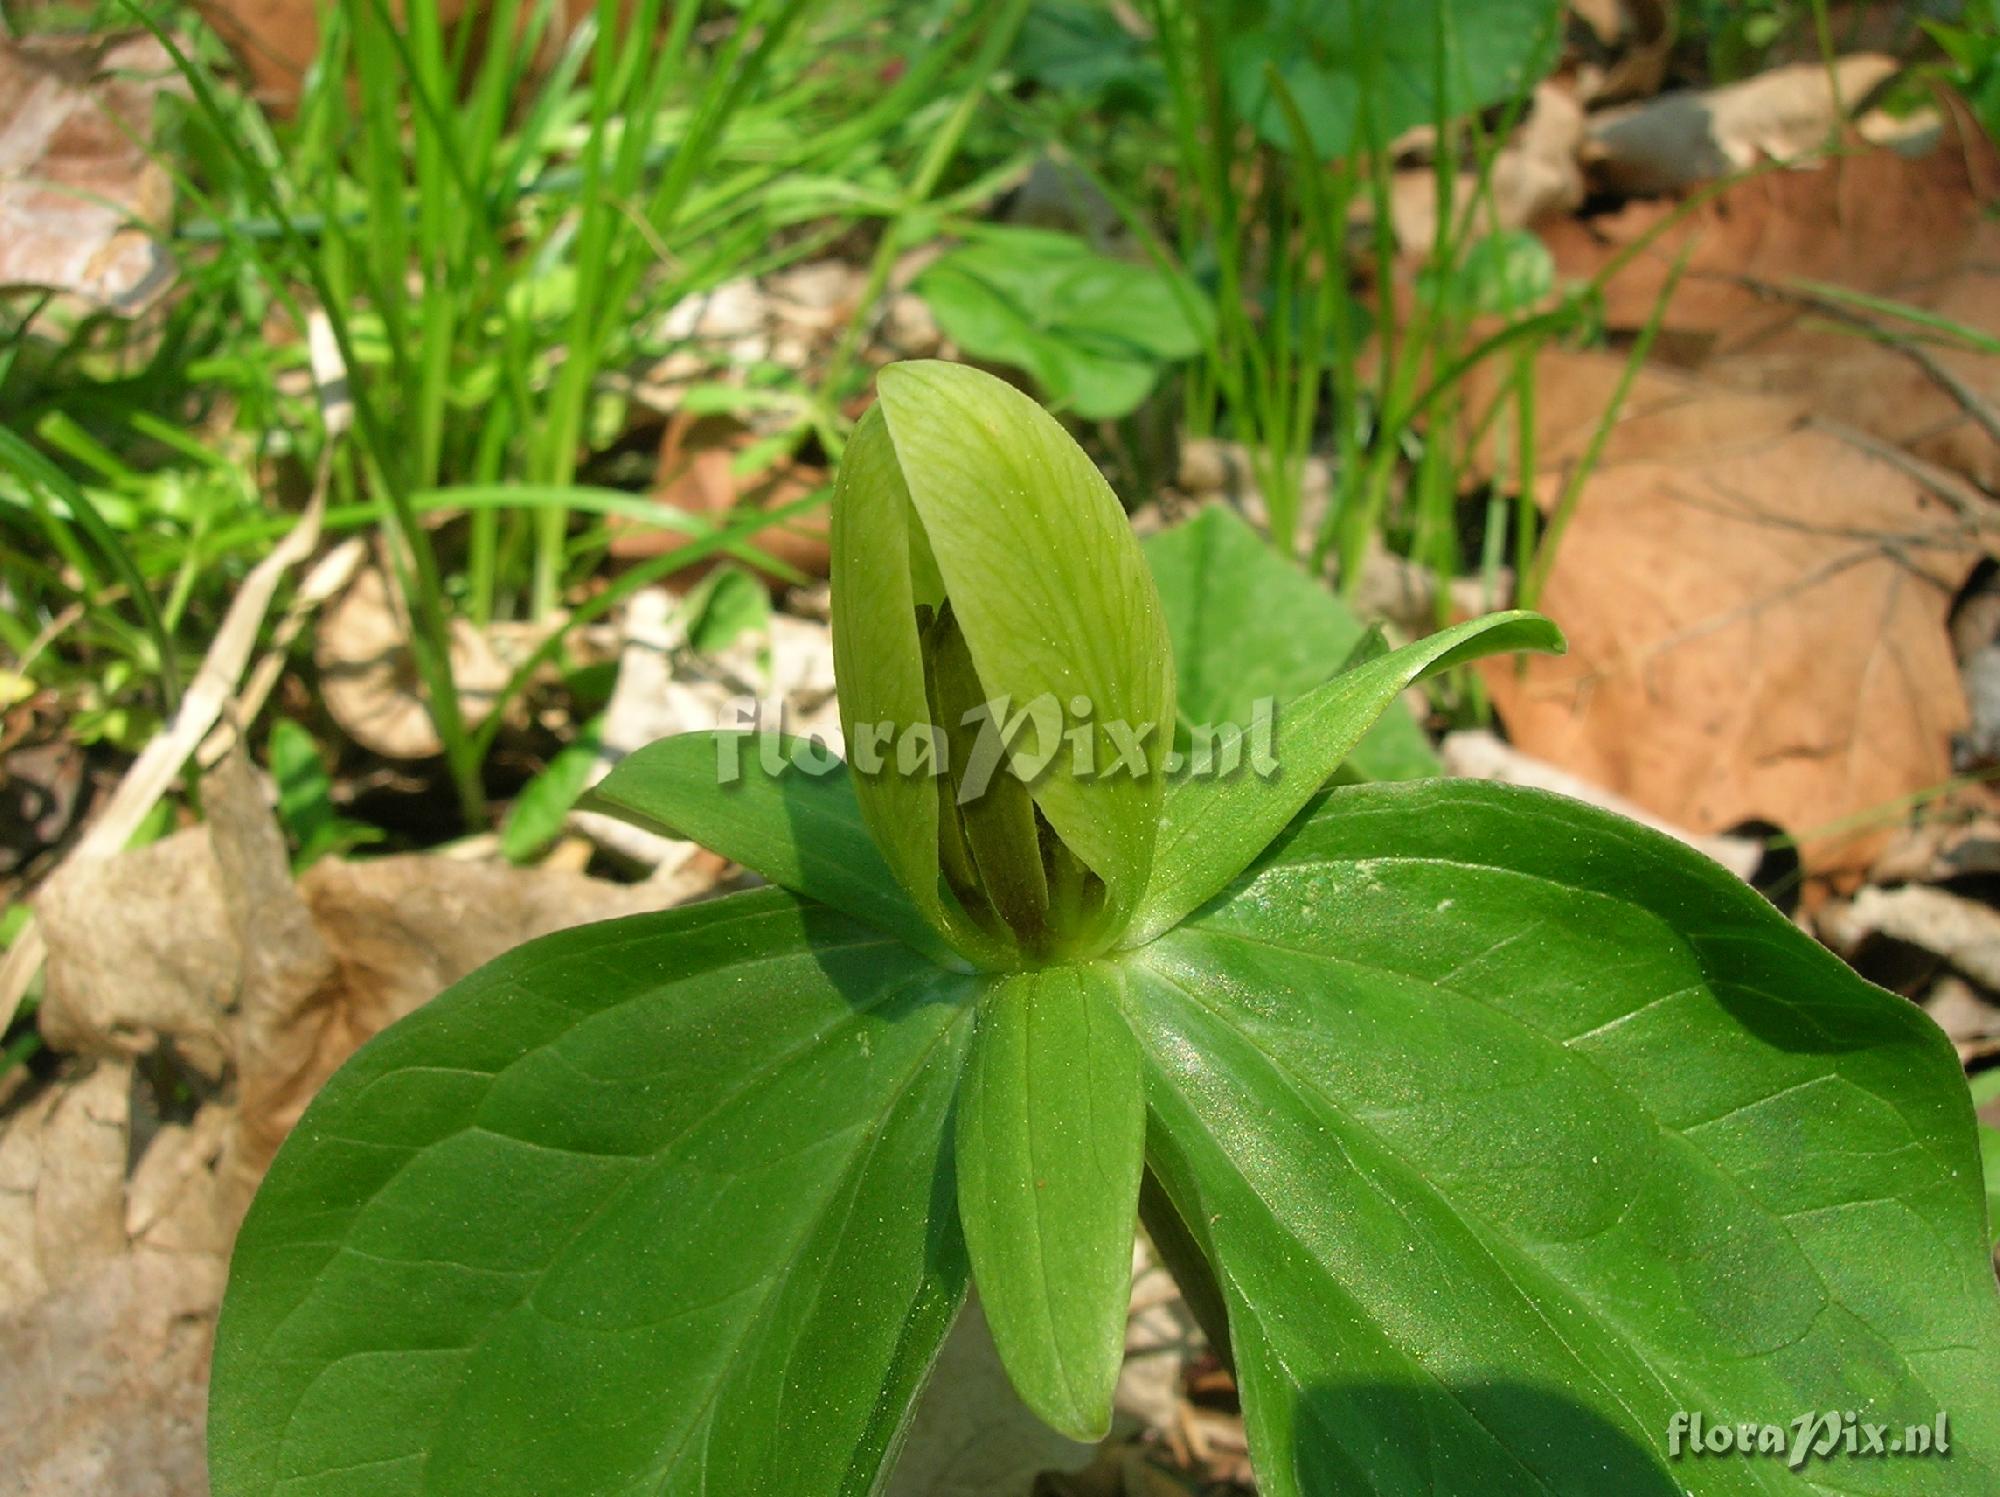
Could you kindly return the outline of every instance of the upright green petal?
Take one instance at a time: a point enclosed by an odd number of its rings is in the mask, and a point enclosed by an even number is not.
[[[1036,804],[1062,842],[1107,886],[1106,931],[1117,932],[1136,908],[1151,862],[1173,716],[1172,654],[1154,584],[1120,503],[1094,465],[1057,422],[1027,397],[993,377],[962,366],[924,362],[890,366],[877,382],[899,469],[988,697],[1018,711],[1040,700],[1055,704],[1066,731],[1087,724],[1088,759],[1081,766],[1070,742],[1043,742],[1037,723],[1026,724],[1016,750],[1048,765],[1032,787]],[[1135,773],[1121,769],[1121,746],[1139,760]]]
[[[862,815],[883,857],[926,919],[958,950],[975,960],[992,961],[994,944],[974,929],[939,882],[937,780],[931,773],[897,773],[898,759],[931,724],[916,613],[924,580],[936,572],[915,522],[906,485],[879,406],[862,419],[843,456],[832,504],[833,645],[841,722]]]

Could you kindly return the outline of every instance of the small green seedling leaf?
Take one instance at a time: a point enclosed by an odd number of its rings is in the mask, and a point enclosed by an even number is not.
[[[280,718],[273,722],[267,745],[268,765],[277,790],[277,817],[295,848],[293,867],[302,870],[324,857],[383,840],[382,830],[341,815],[333,802],[333,784],[317,745],[308,729],[291,719]]]
[[[1206,332],[1183,297],[1193,293],[1151,265],[1107,258],[1075,236],[1038,229],[988,226],[932,264],[914,284],[950,338],[975,358],[1027,371],[1050,402],[1090,421],[1126,416],[1143,402],[1168,364],[1194,355],[1202,348]]]
[[[517,864],[531,861],[559,836],[566,819],[587,788],[602,752],[599,723],[591,722],[573,743],[558,751],[545,768],[524,786],[516,797],[499,835],[502,854]]]
[[[1124,1347],[1145,1126],[1139,1052],[1119,1008],[1117,987],[1105,972],[1092,967],[1059,967],[1002,978],[983,998],[959,1105],[955,1139],[961,1216],[987,1322],[1014,1385],[1038,1416],[1071,1438],[1092,1442],[1107,1435]]]
[[[1113,10],[1088,0],[1036,0],[1026,15],[1008,63],[1011,72],[1044,88],[1086,97],[1101,111],[1158,107],[1166,86],[1160,66],[1146,42],[1122,25]]]
[[[739,567],[729,566],[718,568],[687,599],[689,645],[699,653],[714,654],[726,648],[745,633],[766,628],[771,613],[770,597],[764,583]]]

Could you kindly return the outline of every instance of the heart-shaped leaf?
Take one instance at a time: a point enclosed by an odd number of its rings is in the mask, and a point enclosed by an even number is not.
[[[322,1091],[279,1154],[238,1240],[214,1365],[211,1458],[215,1491],[235,1497],[282,1492],[618,1494],[725,1492],[811,1497],[870,1492],[966,1288],[946,1122],[969,1033],[971,979],[946,973],[879,934],[770,890],[558,934],[502,957],[371,1042]]]
[[[1682,845],[1579,803],[1481,782],[1338,789],[1205,913],[1135,955],[1127,1004],[1147,1059],[1158,1169],[1183,1219],[1202,1223],[1224,1287],[1260,1490],[1282,1497],[1338,1491],[1758,1492],[1799,1489],[1799,1477],[1770,1456],[1668,1460],[1675,1415],[1786,1426],[1802,1415],[1848,1410],[1901,1430],[1948,1415],[1950,1459],[1834,1459],[1803,1474],[1846,1493],[2000,1491],[2000,1333],[1971,1110],[1950,1043],[1917,1008],[1863,982],[1744,886]]]
[[[983,226],[964,245],[938,258],[915,283],[947,335],[975,358],[1028,371],[1049,401],[1091,421],[1125,416],[1142,403],[1167,364],[1199,353],[1206,335],[1189,287],[1178,288],[1155,266],[1105,257],[1077,236],[1030,228]]]
[[[1007,976],[982,997],[976,1035],[962,1090],[956,1132],[962,1222],[986,1317],[1003,1361],[1027,1403],[1052,1426],[1078,1440],[1100,1440],[1109,1430],[1114,1389],[1122,1362],[1145,1128],[1139,1052],[1118,1006],[1118,988],[1099,966],[1065,966]]]

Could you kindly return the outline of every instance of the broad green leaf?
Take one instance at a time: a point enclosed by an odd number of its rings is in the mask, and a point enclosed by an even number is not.
[[[866,922],[940,961],[953,964],[953,956],[899,884],[868,833],[846,764],[823,747],[785,734],[718,731],[685,733],[658,740],[623,759],[591,793],[591,805],[664,834],[698,842],[780,886],[811,897]]]
[[[600,724],[592,721],[575,742],[560,750],[543,770],[525,785],[516,797],[500,833],[501,852],[511,861],[519,863],[530,861],[560,834],[567,816],[584,793],[601,754]]]
[[[1089,0],[1036,0],[1024,19],[1009,61],[1010,71],[1045,88],[1090,96],[1099,109],[1157,107],[1165,88],[1164,76],[1144,41],[1122,25],[1109,7]]]
[[[1088,420],[1126,416],[1145,399],[1165,365],[1197,354],[1206,332],[1168,276],[1153,266],[1105,257],[1074,235],[1029,228],[987,226],[932,264],[915,284],[947,334],[969,354],[989,362],[1014,366],[1032,374],[1048,401]]]
[[[1191,730],[1232,725],[1248,728],[1261,700],[1283,706],[1337,674],[1363,639],[1367,629],[1330,590],[1286,562],[1231,508],[1211,504],[1186,523],[1148,537],[1142,546],[1158,587],[1177,666],[1178,745],[1186,751]],[[1442,767],[1414,716],[1399,701],[1389,707],[1356,744],[1342,769],[1343,775],[1368,780],[1419,778],[1441,773]]]
[[[1232,0],[1225,23],[1222,64],[1233,106],[1271,144],[1290,151],[1295,141],[1266,69],[1276,68],[1298,109],[1315,149],[1325,159],[1370,147],[1380,149],[1406,130],[1467,114],[1526,92],[1555,60],[1563,9],[1558,0],[1322,0]]]
[[[1983,1164],[1983,1177],[1989,1217],[1989,1234],[1996,1248],[2000,1250],[2000,1128],[1981,1123],[1978,1131]]]
[[[762,1497],[868,1494],[962,1298],[967,1276],[955,1212],[947,1117],[971,1026],[970,985],[871,931],[773,890],[564,932],[517,948],[376,1038],[330,1081],[281,1150],[241,1230],[218,1334],[210,1434],[214,1489],[221,1494],[578,1494],[755,1493]]]
[[[1574,801],[1481,782],[1336,789],[1210,909],[1127,960],[1128,1010],[1145,1054],[1158,1169],[1183,1219],[1204,1223],[1220,1271],[1260,1491],[1279,1497],[1347,1490],[1402,1491],[1989,1493],[2000,1489],[2000,1329],[1971,1109],[1950,1043],[1917,1008],[1865,983],[1727,873],[1673,841]],[[1901,1427],[1949,1414],[1950,1460],[1833,1458],[1796,1475],[1776,1458],[1667,1459],[1674,1413],[1699,1411],[1709,1423],[1779,1423],[1831,1408]]]
[[[1069,743],[1040,743],[1033,723],[1022,732],[1019,750],[1048,762],[1031,787],[1035,803],[1059,837],[1106,885],[1110,928],[1118,929],[1136,905],[1151,862],[1173,706],[1172,658],[1156,592],[1124,512],[1102,475],[1056,421],[1026,397],[995,378],[962,366],[919,361],[889,366],[878,377],[880,401],[908,490],[985,692],[1017,713],[1039,700],[1050,700],[1075,732],[1088,726],[1093,754],[1081,768]],[[1120,772],[1120,732],[1138,746],[1140,770]]]
[[[1111,980],[1096,967],[1070,965],[1001,978],[983,997],[959,1104],[955,1138],[961,1217],[984,1313],[1014,1385],[1037,1415],[1071,1438],[1093,1442],[1107,1434],[1123,1355],[1145,1127],[1139,1055]]]
[[[1517,650],[1562,651],[1562,634],[1541,615],[1516,610],[1466,622],[1367,661],[1291,702],[1277,719],[1270,774],[1255,763],[1254,743],[1236,742],[1243,762],[1226,772],[1228,739],[1214,761],[1215,769],[1173,783],[1165,801],[1153,874],[1127,943],[1136,945],[1159,935],[1214,895],[1265,849],[1328,780],[1367,730],[1407,687],[1428,676],[1478,658]]]

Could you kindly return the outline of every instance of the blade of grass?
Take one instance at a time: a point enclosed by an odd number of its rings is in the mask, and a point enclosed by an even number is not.
[[[0,426],[0,459],[27,484],[38,485],[59,500],[123,585],[152,646],[160,676],[165,708],[170,712],[178,706],[182,687],[175,645],[156,604],[128,550],[88,496],[84,489],[13,431]]]
[[[1531,609],[1537,605],[1555,561],[1564,534],[1580,502],[1585,484],[1595,469],[1612,430],[1623,411],[1624,403],[1665,317],[1678,283],[1690,260],[1694,246],[1690,242],[1677,259],[1642,329],[1636,337],[1611,397],[1594,428],[1582,456],[1566,480],[1538,544],[1532,562],[1519,581],[1516,606]]]

